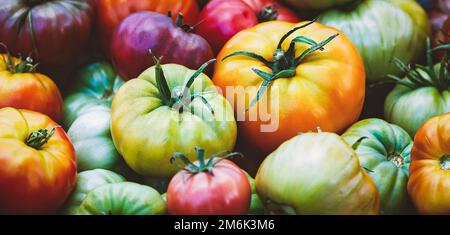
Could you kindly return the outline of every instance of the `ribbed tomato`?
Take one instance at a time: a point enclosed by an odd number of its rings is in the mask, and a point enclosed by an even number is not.
[[[420,128],[415,137],[411,154],[410,177],[408,184],[408,191],[418,211],[422,214],[450,214],[450,113],[432,118],[428,121]]]

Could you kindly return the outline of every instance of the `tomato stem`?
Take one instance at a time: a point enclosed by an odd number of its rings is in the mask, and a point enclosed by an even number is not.
[[[447,155],[443,156],[440,160],[440,168],[443,170],[450,170],[450,156]]]
[[[0,42],[0,46],[4,48],[6,52],[6,54],[2,55],[2,58],[7,70],[12,73],[32,73],[36,71],[38,64],[34,64],[32,57],[27,57],[24,61],[20,58],[16,59],[11,55],[6,45]]]
[[[25,141],[26,144],[31,147],[36,149],[40,149],[43,145],[47,143],[52,136],[53,136],[55,132],[57,127],[53,127],[49,132],[47,129],[41,129],[37,131],[33,131],[27,138]]]
[[[278,10],[276,5],[267,5],[265,6],[264,6],[260,13],[257,16],[259,24],[260,23],[276,20],[278,18],[279,14]]]
[[[399,168],[403,166],[405,161],[404,157],[397,153],[392,153],[387,156],[387,159],[393,163],[393,164]]]

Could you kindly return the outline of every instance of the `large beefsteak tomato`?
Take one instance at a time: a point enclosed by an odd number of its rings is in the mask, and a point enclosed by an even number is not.
[[[11,108],[2,108],[0,114],[0,214],[35,214],[54,213],[61,207],[75,185],[76,179],[76,158],[73,146],[63,129],[48,117],[36,112]]]
[[[199,160],[193,163],[182,153],[175,153],[172,160],[177,161],[180,157],[187,165],[172,178],[167,189],[167,207],[169,214],[182,215],[223,215],[227,214],[242,215],[247,213],[250,207],[251,197],[251,188],[246,173],[235,164],[227,159],[239,153],[231,153],[223,152],[220,154],[214,155],[207,161],[205,162],[204,149],[196,148],[197,159]]]
[[[426,214],[450,214],[450,113],[429,119],[419,130],[415,136],[414,143],[411,154],[410,177],[408,184],[408,191],[419,213]]]
[[[251,145],[261,150],[265,156],[277,148],[280,144],[299,133],[314,130],[319,126],[325,131],[336,132],[343,131],[358,119],[364,102],[365,92],[365,79],[364,66],[356,48],[346,36],[336,29],[312,22],[295,24],[279,21],[273,21],[260,24],[236,34],[224,47],[219,55],[213,79],[214,83],[220,87],[225,94],[226,98],[233,102],[238,121],[240,137]]]
[[[412,140],[408,133],[398,126],[388,123],[380,119],[366,119],[355,124],[346,131],[342,136],[347,143],[352,144],[363,138],[364,138],[356,150],[358,156],[362,167],[368,170],[369,175],[375,183],[380,194],[381,198],[381,209],[384,214],[409,214],[414,212],[407,190],[407,185],[409,173],[410,153],[412,145]]]
[[[114,97],[112,107],[112,136],[116,147],[131,168],[139,174],[151,176],[169,177],[178,172],[177,167],[170,164],[171,155],[175,152],[184,152],[191,159],[195,158],[194,147],[203,145],[208,155],[224,150],[232,150],[236,141],[237,129],[236,124],[231,106],[223,96],[219,94],[209,77],[201,73],[206,64],[200,68],[197,72],[180,65],[172,64],[160,65],[158,60],[154,58],[156,65],[146,70],[137,79],[133,79],[125,83]]]
[[[63,101],[59,90],[55,83],[48,77],[42,74],[35,72],[36,67],[32,62],[30,58],[24,61],[18,58],[13,57],[8,54],[0,54],[0,108],[9,107],[13,107],[19,109],[26,109],[31,110],[45,114],[49,116],[56,121],[60,121],[63,113]]]
[[[412,63],[417,61],[424,51],[426,38],[430,32],[430,28],[428,18],[422,7],[414,0],[361,0],[347,9],[334,9],[324,12],[319,16],[318,21],[326,25],[340,29],[351,39],[358,49],[364,61],[366,68],[367,77],[370,82],[384,80],[388,74],[401,75],[392,61],[396,58],[407,64]]]
[[[169,63],[174,63],[183,65],[192,69],[197,69],[203,63],[213,58],[213,53],[211,47],[205,39],[198,35],[192,33],[192,27],[184,24],[180,14],[175,23],[170,17],[157,13],[145,11],[132,14],[123,20],[117,28],[113,36],[111,47],[111,54],[113,63],[119,74],[126,80],[135,78],[150,66],[154,65],[150,55],[149,50],[161,57],[162,64]]]
[[[309,133],[301,134],[287,141],[265,159],[257,173],[255,181],[257,192],[269,213],[296,214],[378,214],[380,210],[380,197],[374,182],[361,166],[356,153],[341,137],[335,134],[323,132],[319,133]]]
[[[71,61],[85,49],[89,43],[94,21],[94,0],[2,0],[0,6],[0,42],[6,44],[11,52],[25,56],[31,56],[36,59],[42,64],[52,66],[61,65]]]
[[[182,13],[185,18],[186,23],[191,24],[197,23],[197,19],[199,12],[197,4],[195,0],[135,0],[97,0],[97,16],[98,28],[100,29],[102,44],[104,48],[108,51],[113,33],[116,28],[120,23],[124,19],[131,14],[140,11],[152,11],[164,14],[166,14],[171,11],[175,20],[178,13]]]
[[[216,54],[220,51],[227,41],[238,32],[256,25],[259,23],[275,20],[281,20],[296,23],[300,21],[293,11],[279,4],[277,0],[213,0],[207,4],[200,14],[199,19],[200,24],[196,28],[196,32],[207,40]]]

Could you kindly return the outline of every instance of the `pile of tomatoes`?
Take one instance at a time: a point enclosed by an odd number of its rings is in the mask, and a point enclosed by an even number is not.
[[[450,214],[450,0],[210,0],[2,0],[0,7],[0,214],[161,215],[166,214]]]

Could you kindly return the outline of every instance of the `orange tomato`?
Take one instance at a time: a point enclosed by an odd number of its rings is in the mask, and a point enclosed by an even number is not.
[[[408,191],[417,210],[422,214],[450,214],[450,113],[432,118],[423,125],[416,134],[411,154],[410,175],[408,186]]]
[[[35,214],[54,213],[62,206],[65,200],[72,190],[76,181],[76,162],[75,151],[64,130],[48,117],[36,112],[11,108],[2,108],[0,114],[0,214]]]
[[[45,114],[57,121],[61,120],[63,112],[63,100],[60,91],[54,82],[48,77],[42,74],[34,72],[34,68],[31,62],[22,60],[18,58],[11,57],[5,54],[0,54],[0,108],[8,107],[12,107],[20,109],[26,109],[31,110]]]
[[[123,19],[133,13],[140,11],[154,11],[166,15],[171,11],[174,21],[179,13],[182,13],[184,17],[184,23],[192,25],[196,23],[199,12],[198,6],[195,0],[163,0],[165,1],[157,0],[97,0],[97,6],[98,26],[101,32],[101,36],[103,47],[104,49],[109,50],[112,35],[115,29]]]
[[[299,133],[315,130],[319,127],[324,131],[340,133],[357,120],[361,112],[365,96],[365,72],[363,62],[356,48],[346,36],[339,30],[316,23],[302,28],[307,22],[296,24],[279,21],[274,21],[260,24],[236,34],[224,47],[219,54],[213,79],[214,83],[220,87],[222,91],[234,106],[238,121],[240,135],[248,144],[258,148],[265,154],[270,153],[282,143]],[[284,71],[280,78],[272,80],[264,93],[256,104],[246,111],[257,94],[257,90],[263,84],[264,79],[255,73],[255,69],[271,74]],[[283,59],[291,60],[314,46],[316,50],[300,60],[300,64],[290,63],[279,66]],[[243,55],[227,56],[238,51],[243,51],[255,53],[263,57],[268,63],[263,62],[259,59]],[[277,46],[284,34],[296,27],[300,27],[281,43],[281,49]],[[242,92],[226,90],[232,88],[239,89],[239,87],[246,90]],[[295,47],[288,50],[294,40]],[[262,125],[268,125],[264,131]],[[295,55],[290,54],[294,48]],[[274,65],[274,61],[278,61],[278,65]]]

